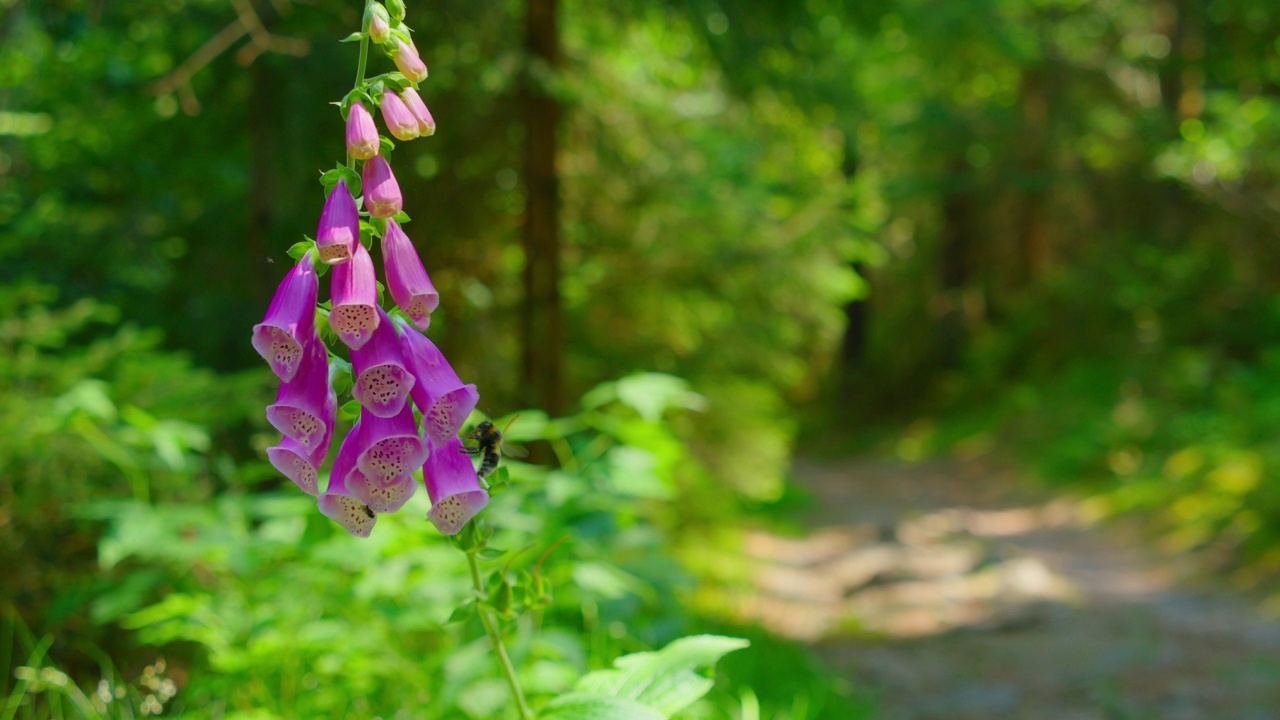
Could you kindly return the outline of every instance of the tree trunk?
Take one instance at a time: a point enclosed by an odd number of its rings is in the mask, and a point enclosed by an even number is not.
[[[938,323],[939,361],[943,369],[955,369],[959,367],[965,340],[966,331],[963,307],[963,293],[969,282],[971,245],[973,236],[972,193],[965,185],[969,167],[963,158],[957,158],[950,163],[951,181],[956,186],[943,197],[943,225],[941,233],[941,251],[939,261],[939,276],[942,296],[941,313]]]
[[[560,273],[559,198],[556,164],[556,144],[560,107],[540,81],[560,64],[557,23],[557,0],[529,0],[526,18],[526,40],[527,64],[521,89],[520,106],[526,129],[525,182],[526,204],[523,231],[525,300],[521,314],[521,338],[523,347],[522,390],[527,405],[544,409],[554,417],[561,414],[563,329],[559,287]]]

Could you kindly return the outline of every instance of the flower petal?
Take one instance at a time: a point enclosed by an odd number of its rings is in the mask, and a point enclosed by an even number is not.
[[[376,513],[389,513],[398,511],[414,494],[417,484],[412,475],[403,475],[385,483],[374,480],[357,469],[347,475],[347,486],[353,496],[365,503]]]
[[[318,503],[319,508],[322,513],[345,528],[351,535],[364,538],[368,538],[376,521],[376,513],[360,500],[350,496],[331,494],[325,494],[319,498]]]
[[[286,436],[278,446],[267,448],[266,452],[271,463],[275,468],[291,480],[304,492],[313,496],[318,496],[318,467],[312,460],[312,456],[300,445]]]

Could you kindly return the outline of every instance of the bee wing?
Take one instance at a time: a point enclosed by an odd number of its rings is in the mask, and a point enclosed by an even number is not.
[[[529,453],[527,449],[521,446],[508,443],[502,443],[502,453],[506,456],[519,459],[528,457]]]

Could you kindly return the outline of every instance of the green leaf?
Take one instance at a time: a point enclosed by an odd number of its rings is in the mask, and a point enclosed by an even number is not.
[[[287,253],[293,260],[300,260],[309,250],[315,246],[314,241],[309,240],[305,240],[296,243],[288,249]]]
[[[667,717],[689,706],[712,688],[713,681],[695,672],[698,668],[711,666],[725,654],[749,646],[749,641],[709,634],[678,639],[659,651],[638,653],[617,658],[614,669],[594,672],[585,676],[575,685],[575,692],[565,698],[603,696],[636,700]]]
[[[385,136],[380,136],[380,154],[387,156],[395,149],[395,143],[390,139]]]
[[[476,607],[476,600],[468,600],[468,601],[454,609],[445,624],[451,624],[466,621],[475,615]]]
[[[354,420],[360,416],[360,403],[354,399],[343,404],[340,410],[340,417],[347,420]]]
[[[360,32],[354,32],[349,35],[338,42],[344,43],[355,42],[359,41],[364,37],[364,33]]]
[[[602,696],[575,693],[553,701],[545,711],[539,714],[540,720],[666,720],[666,716],[651,708],[631,700]]]

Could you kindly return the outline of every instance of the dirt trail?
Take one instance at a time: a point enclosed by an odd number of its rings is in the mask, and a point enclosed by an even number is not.
[[[1136,533],[1118,526],[1085,524],[1077,503],[1027,492],[1009,474],[974,464],[953,462],[906,465],[892,462],[856,461],[835,464],[801,463],[795,474],[817,499],[809,520],[813,532],[801,539],[754,533],[747,549],[759,561],[758,592],[747,611],[776,632],[811,641],[830,662],[862,686],[880,691],[883,720],[987,719],[1070,720],[1280,720],[1280,623],[1262,619],[1247,602],[1223,592],[1197,591],[1180,584],[1181,567],[1149,550]]]

